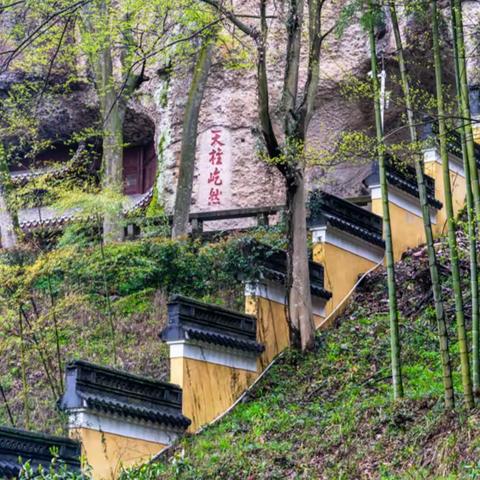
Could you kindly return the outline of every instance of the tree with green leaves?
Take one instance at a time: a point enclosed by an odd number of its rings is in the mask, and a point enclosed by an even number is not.
[[[267,66],[267,60],[269,53],[269,25],[267,12],[274,3],[267,0],[260,0],[258,8],[258,23],[254,25],[244,22],[243,17],[219,0],[199,0],[203,3],[214,7],[220,15],[242,32],[253,44],[256,50],[257,84],[257,100],[260,127],[265,147],[267,160],[277,168],[284,178],[286,193],[286,210],[288,245],[287,291],[288,301],[288,316],[293,342],[304,350],[312,347],[314,342],[314,329],[310,288],[307,241],[305,175],[306,157],[305,153],[307,132],[314,110],[320,75],[320,55],[324,39],[333,29],[322,29],[322,14],[326,0],[292,0],[288,2],[286,25],[284,80],[281,92],[280,113],[278,117],[273,117],[272,108],[271,83]],[[300,74],[302,41],[306,37],[307,64],[305,77]],[[279,119],[279,129],[274,128],[275,118]]]
[[[19,29],[15,32],[19,38],[4,62],[6,68],[23,55],[23,66],[29,59],[45,79],[45,86],[49,82],[52,70],[66,58],[71,62],[63,69],[70,73],[66,79],[66,84],[77,81],[88,82],[92,77],[100,108],[100,126],[98,131],[90,130],[89,135],[101,137],[102,145],[101,180],[103,188],[112,192],[112,197],[123,194],[123,173],[124,123],[128,105],[143,83],[148,80],[146,71],[152,66],[163,64],[166,58],[174,58],[179,64],[196,53],[191,40],[205,32],[212,26],[210,9],[200,10],[193,0],[153,0],[147,3],[139,0],[63,0],[53,3],[48,0],[40,0],[27,9],[22,1],[12,7],[36,28]],[[110,207],[103,220],[103,235],[106,242],[122,240],[124,235],[123,211],[125,206],[123,200]]]
[[[425,180],[423,157],[422,153],[414,152],[414,162],[426,241],[430,275],[432,287],[439,342],[439,346],[443,376],[445,408],[451,410],[454,406],[454,394],[447,327],[437,257],[434,245],[427,191]],[[409,80],[405,58],[405,54],[401,37],[396,8],[395,1],[390,0],[389,7],[392,27],[396,44],[396,51],[400,73],[400,79],[404,98],[410,139],[415,150],[418,142],[418,137],[416,129]]]
[[[100,105],[102,136],[102,179],[104,187],[119,194],[123,193],[123,150],[124,146],[123,133],[124,122],[128,101],[145,80],[146,56],[140,54],[135,31],[152,12],[145,12],[143,4],[136,2],[116,2],[108,0],[95,0],[85,4],[80,15],[81,25],[82,49],[87,55],[94,75],[95,85]],[[119,201],[113,214],[106,214],[103,223],[103,234],[105,242],[124,240],[124,226],[122,220],[122,203]]]
[[[465,321],[458,253],[458,248],[456,236],[456,224],[453,207],[448,153],[447,148],[447,134],[443,82],[442,61],[440,45],[439,24],[439,14],[436,0],[431,0],[432,37],[434,61],[437,110],[439,129],[440,157],[441,157],[444,188],[444,196],[447,219],[448,238],[451,266],[451,276],[454,292],[457,333],[460,355],[463,389],[467,408],[473,408],[474,402],[470,372],[469,356]]]

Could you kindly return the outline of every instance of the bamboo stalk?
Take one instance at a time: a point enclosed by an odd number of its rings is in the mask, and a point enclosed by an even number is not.
[[[475,155],[468,89],[465,58],[465,48],[463,36],[463,22],[461,6],[459,2],[452,0],[451,5],[453,41],[455,65],[455,76],[459,111],[462,118],[460,130],[462,142],[462,148],[466,185],[467,214],[469,246],[470,276],[472,315],[472,370],[473,388],[475,395],[480,394],[480,358],[479,339],[479,296],[477,248],[476,234],[479,227],[480,213],[480,187],[478,181],[478,172]],[[477,222],[474,221],[477,216]]]
[[[28,430],[30,427],[30,414],[29,395],[26,370],[25,342],[24,334],[23,321],[21,312],[19,310],[19,319],[20,341],[20,358],[21,366],[22,388],[23,401],[25,417],[25,428]]]
[[[426,241],[430,275],[434,300],[436,318],[443,380],[445,409],[454,409],[454,390],[452,376],[448,335],[437,258],[435,251],[426,184],[425,179],[423,159],[422,155],[417,153],[415,157],[415,168]],[[394,0],[390,0],[390,9],[392,25],[396,43],[401,83],[406,106],[407,120],[412,143],[416,144],[418,140],[415,124],[404,52]]]
[[[440,49],[437,1],[431,0],[432,14],[432,35],[435,71],[435,77],[437,108],[439,128],[440,156],[441,156],[444,187],[445,207],[447,216],[448,240],[451,263],[451,274],[454,293],[458,343],[460,352],[461,370],[463,389],[467,408],[473,408],[474,404],[470,374],[469,355],[466,335],[463,300],[462,296],[456,234],[456,224],[454,215],[451,188],[448,153],[447,148],[445,113],[443,93],[442,63]]]
[[[476,162],[475,155],[473,133],[471,118],[467,75],[465,57],[465,48],[463,26],[463,18],[460,0],[451,0],[452,21],[454,41],[456,51],[459,85],[461,93],[460,97],[461,103],[461,113],[465,134],[465,138],[470,168],[470,184],[472,189],[478,226],[480,226],[480,189],[478,169]]]
[[[374,13],[374,7],[371,0],[369,2],[369,15],[371,16],[369,24],[369,35],[371,59],[372,83],[374,94],[375,122],[376,128],[377,148],[377,153],[382,201],[384,235],[385,237],[385,246],[387,277],[389,308],[390,332],[392,377],[394,399],[398,399],[402,398],[404,394],[401,367],[399,326],[394,264],[393,246],[389,206],[388,195],[388,187],[386,175],[385,160],[385,156],[383,146],[383,128],[382,124],[379,93],[378,70],[376,55],[376,46],[373,17]]]

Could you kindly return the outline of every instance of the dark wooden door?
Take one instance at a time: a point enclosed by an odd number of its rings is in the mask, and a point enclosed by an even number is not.
[[[149,190],[154,184],[156,176],[157,166],[157,159],[153,142],[152,141],[149,145],[145,146],[144,153],[144,180],[143,191],[145,192]]]
[[[124,192],[126,195],[130,195],[143,193],[143,147],[129,147],[124,149],[123,168],[124,188]]]

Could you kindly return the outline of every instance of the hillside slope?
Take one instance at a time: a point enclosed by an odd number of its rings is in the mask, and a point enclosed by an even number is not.
[[[128,474],[128,478],[203,479],[277,479],[284,478],[327,479],[480,478],[480,415],[477,411],[468,416],[463,412],[453,325],[450,325],[457,397],[457,413],[444,414],[442,406],[442,391],[435,322],[430,305],[430,293],[425,252],[420,249],[409,253],[397,267],[400,284],[400,305],[402,312],[402,340],[406,399],[398,404],[392,403],[390,382],[388,320],[386,314],[386,285],[384,271],[379,271],[369,277],[358,290],[350,309],[339,322],[339,326],[318,335],[315,351],[305,355],[290,350],[279,360],[253,390],[250,396],[221,421],[195,436],[185,439],[167,459]],[[444,244],[438,242],[437,247],[441,257],[446,250]],[[444,290],[450,302],[448,281]],[[448,265],[443,264],[442,272],[448,272]]]
[[[64,364],[73,359],[81,359],[158,379],[169,378],[168,347],[157,337],[167,320],[166,304],[171,293],[190,295],[198,299],[239,309],[243,308],[243,286],[235,277],[247,263],[239,261],[238,243],[243,237],[239,236],[204,244],[198,241],[175,241],[164,238],[148,238],[105,247],[103,253],[97,244],[69,245],[46,252],[26,248],[0,254],[0,424],[57,434],[65,433],[66,420],[55,405],[63,390]]]

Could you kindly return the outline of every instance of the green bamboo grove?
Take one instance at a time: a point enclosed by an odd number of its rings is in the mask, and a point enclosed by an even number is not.
[[[477,262],[477,235],[480,217],[480,189],[475,153],[467,74],[467,56],[465,44],[463,19],[460,1],[452,0],[450,6],[453,41],[451,53],[454,59],[457,111],[454,129],[460,134],[466,183],[466,198],[467,228],[469,244],[469,263],[470,293],[472,313],[471,345],[466,325],[464,293],[462,289],[457,239],[458,223],[454,213],[448,149],[450,117],[445,98],[444,61],[446,45],[442,43],[440,32],[441,16],[436,0],[421,2],[424,11],[431,20],[432,59],[435,77],[435,118],[438,123],[438,142],[442,168],[449,254],[451,266],[450,276],[455,304],[455,320],[465,407],[471,409],[475,405],[474,395],[480,390],[478,269]],[[425,176],[422,148],[417,129],[423,122],[422,112],[416,110],[412,94],[404,46],[402,40],[397,11],[398,2],[391,0],[386,7],[371,0],[366,3],[362,20],[367,29],[371,56],[371,77],[372,95],[375,115],[376,153],[379,169],[383,215],[390,326],[391,362],[393,393],[394,399],[403,398],[403,388],[401,350],[401,333],[398,310],[387,180],[385,170],[385,153],[387,149],[383,121],[381,114],[381,96],[379,79],[376,28],[382,19],[389,18],[395,42],[403,107],[405,111],[405,125],[409,133],[425,236],[437,329],[444,390],[444,403],[447,410],[454,409],[455,403],[448,329],[449,318],[445,310],[439,267],[432,228]]]

